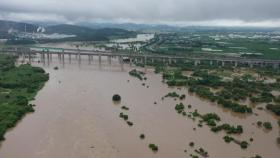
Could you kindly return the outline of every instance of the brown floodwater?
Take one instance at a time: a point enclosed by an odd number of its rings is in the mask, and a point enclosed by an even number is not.
[[[189,157],[189,154],[195,154],[194,150],[201,147],[207,151],[212,158],[233,158],[250,157],[258,154],[265,158],[278,158],[280,154],[280,149],[275,140],[279,135],[279,129],[277,123],[277,117],[264,110],[253,110],[259,115],[240,115],[229,111],[189,93],[186,88],[171,88],[162,82],[162,75],[154,73],[152,68],[136,68],[146,72],[147,81],[141,81],[136,78],[129,76],[128,72],[134,68],[128,65],[120,66],[116,60],[109,66],[105,57],[100,66],[96,58],[94,63],[89,65],[85,58],[80,66],[72,60],[72,64],[67,64],[63,66],[54,58],[50,65],[42,65],[34,61],[33,65],[43,67],[50,75],[50,79],[38,94],[33,102],[37,105],[35,113],[29,114],[5,135],[6,140],[0,145],[0,158],[125,158],[180,158]],[[199,122],[177,114],[174,108],[176,104],[181,102],[186,105],[191,104],[193,108],[186,110],[190,112],[196,109],[201,113],[215,112],[221,117],[223,122],[235,125],[239,124],[244,127],[244,133],[240,136],[235,136],[238,140],[248,140],[252,137],[254,140],[246,150],[241,149],[237,144],[232,143],[228,144],[224,142],[223,138],[226,134],[222,132],[214,134],[205,124],[202,128],[197,126]],[[171,91],[186,95],[186,99],[181,101],[170,98],[160,99]],[[272,122],[273,130],[266,131],[254,125],[258,120]],[[123,112],[129,116],[129,120],[133,122],[133,126],[129,127],[123,119],[119,118],[119,113]],[[112,94],[120,94],[123,99],[118,105],[112,102]],[[156,154],[147,147],[151,143],[157,144],[160,148]],[[120,110],[123,105],[129,107],[129,111]],[[142,132],[146,137],[143,141],[139,137]],[[196,147],[189,147],[189,142],[194,142]],[[59,70],[53,70],[55,66],[59,66]]]

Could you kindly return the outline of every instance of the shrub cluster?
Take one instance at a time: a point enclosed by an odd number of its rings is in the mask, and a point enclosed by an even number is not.
[[[121,96],[117,94],[115,94],[114,96],[113,94],[112,100],[115,101],[116,101],[116,102],[121,100]]]

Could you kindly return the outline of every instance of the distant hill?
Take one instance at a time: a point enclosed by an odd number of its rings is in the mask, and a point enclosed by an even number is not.
[[[181,29],[178,27],[166,25],[161,25],[143,24],[125,23],[87,23],[83,22],[85,23],[79,23],[79,25],[88,27],[97,29],[104,28],[116,28],[128,30],[135,31],[149,31],[153,32],[162,31],[170,31]]]
[[[90,28],[73,25],[61,24],[58,25],[55,25],[46,27],[46,33],[56,33],[72,35],[75,34],[75,35],[79,34],[83,34],[87,33],[92,32],[92,29]]]
[[[113,37],[123,37],[123,38],[136,36],[136,33],[132,31],[128,31],[123,29],[107,28],[105,28],[95,29],[82,26],[72,25],[63,24],[59,24],[59,25],[48,26],[44,27],[46,31],[44,32],[47,34],[51,34],[56,33],[61,34],[72,35],[76,35],[76,37],[71,37],[63,39],[64,40],[72,40],[70,41],[78,40],[82,41],[99,40],[97,41],[103,40],[107,40]],[[40,26],[35,24],[31,24],[25,23],[0,20],[0,38],[12,38],[12,36],[8,33],[11,32],[15,33],[20,32],[29,32],[27,33],[37,32],[37,30]]]
[[[26,32],[35,32],[37,30],[38,26],[31,24],[19,22],[15,22],[11,21],[0,20],[0,32],[7,32],[12,30],[20,32],[25,32],[26,29]]]
[[[46,33],[57,33],[70,35],[74,35],[78,36],[75,38],[81,40],[106,40],[112,37],[131,37],[136,36],[136,33],[132,31],[128,31],[123,29],[107,28],[104,28],[96,29],[80,26],[74,25],[60,24],[62,25],[57,25],[46,27]]]
[[[257,27],[225,27],[219,26],[221,27],[215,26],[187,26],[181,27],[172,25],[156,24],[145,24],[125,23],[97,23],[83,22],[78,24],[81,26],[85,26],[91,28],[97,29],[104,28],[118,28],[122,29],[135,31],[152,32],[175,32],[196,31],[201,31],[222,32],[230,32],[234,31],[243,32],[252,32],[265,31],[263,32],[269,31],[267,32],[276,31],[280,31],[280,28],[272,27],[273,28]]]

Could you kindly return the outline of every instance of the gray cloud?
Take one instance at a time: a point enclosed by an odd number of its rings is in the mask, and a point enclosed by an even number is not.
[[[74,23],[84,21],[123,21],[132,22],[155,23],[185,24],[218,25],[239,25],[274,26],[280,26],[280,0],[23,0],[0,0],[0,19],[19,20],[52,21],[70,22]]]

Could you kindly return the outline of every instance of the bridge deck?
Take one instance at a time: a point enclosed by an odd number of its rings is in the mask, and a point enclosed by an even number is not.
[[[180,56],[164,55],[144,54],[132,54],[120,52],[103,51],[93,50],[72,49],[56,48],[54,49],[50,47],[45,47],[43,48],[48,48],[48,51],[44,51],[36,50],[39,48],[35,47],[30,47],[20,48],[14,47],[7,50],[3,49],[0,50],[0,52],[5,53],[5,52],[23,54],[21,53],[41,54],[51,54],[62,55],[60,54],[66,55],[97,56],[115,56],[132,58],[159,59],[180,60],[201,61],[213,61],[230,62],[251,63],[265,63],[280,64],[280,60],[259,59],[248,58],[232,57],[223,57],[225,58],[217,57],[213,58],[205,57],[196,57]]]

